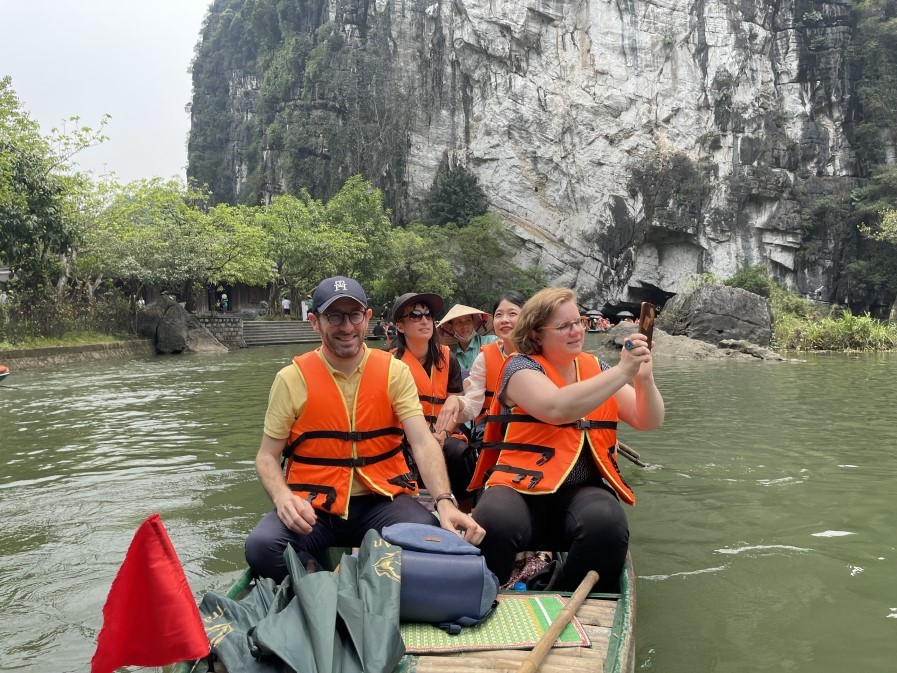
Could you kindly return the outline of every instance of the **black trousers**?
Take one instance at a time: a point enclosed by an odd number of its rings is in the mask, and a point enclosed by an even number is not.
[[[473,517],[486,531],[486,536],[480,546],[488,566],[503,585],[510,578],[516,554],[521,551],[568,551],[558,590],[574,591],[589,570],[596,570],[600,576],[594,592],[618,592],[620,576],[628,548],[629,530],[625,514],[616,494],[604,486],[578,485],[562,487],[555,494],[525,495],[505,486],[488,487],[478,501]]]
[[[317,521],[311,532],[306,535],[297,534],[286,527],[274,510],[267,513],[250,533],[245,544],[245,556],[249,565],[259,576],[272,578],[277,582],[282,581],[288,572],[282,555],[288,545],[292,545],[303,565],[313,560],[322,565],[323,553],[330,547],[359,547],[366,532],[372,528],[381,533],[383,527],[394,523],[409,522],[439,525],[437,519],[422,505],[412,497],[402,494],[391,500],[387,497],[377,495],[355,496],[350,499],[349,516],[345,519],[316,509]]]
[[[477,455],[473,448],[464,440],[454,437],[450,437],[445,440],[442,448],[448,477],[452,493],[460,500],[473,495],[467,488],[473,476],[477,461]],[[420,475],[409,447],[405,447],[405,457],[421,488],[427,488]],[[440,494],[431,493],[432,497]]]

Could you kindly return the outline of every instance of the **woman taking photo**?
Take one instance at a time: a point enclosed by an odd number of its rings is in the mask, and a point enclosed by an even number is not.
[[[509,577],[518,551],[545,549],[569,552],[554,589],[574,590],[589,570],[596,570],[600,577],[595,592],[616,592],[628,547],[629,529],[620,500],[633,505],[636,498],[616,468],[616,427],[619,419],[639,430],[657,429],[664,420],[664,403],[653,379],[651,352],[643,334],[632,334],[618,364],[612,367],[583,351],[585,329],[572,290],[551,287],[536,294],[523,307],[511,337],[517,353],[507,359],[489,415],[502,414],[502,421],[487,422],[484,445],[471,486],[476,488],[485,481],[486,487],[473,516],[489,533],[480,545],[488,565],[503,584]]]
[[[456,399],[462,391],[461,369],[455,356],[447,346],[440,345],[435,335],[434,318],[441,312],[444,301],[439,295],[427,293],[405,293],[394,304],[392,314],[397,330],[393,353],[394,357],[406,363],[412,372],[426,420],[442,448],[452,489],[462,508],[469,510],[470,498],[466,488],[472,476],[476,458],[467,442],[462,437],[452,436],[458,423],[448,423],[444,420],[441,428],[436,425],[440,412],[447,400],[452,400],[452,404],[465,409],[465,402]]]

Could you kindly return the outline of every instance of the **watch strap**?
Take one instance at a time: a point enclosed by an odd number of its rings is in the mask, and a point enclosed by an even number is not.
[[[443,500],[450,500],[454,504],[457,509],[458,503],[456,498],[453,493],[447,492],[437,495],[434,500],[434,506],[438,505],[439,502]]]

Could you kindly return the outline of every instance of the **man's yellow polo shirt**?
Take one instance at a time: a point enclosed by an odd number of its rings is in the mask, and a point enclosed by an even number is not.
[[[307,384],[294,362],[278,371],[270,391],[268,406],[264,423],[264,433],[276,439],[286,439],[294,422],[304,411],[308,392]],[[414,380],[409,368],[404,362],[395,359],[390,368],[388,388],[388,396],[399,422],[414,416],[422,416],[423,412]],[[353,409],[362,374],[370,352],[365,343],[365,354],[357,368],[348,376],[332,367],[323,356],[319,347],[316,352],[332,375],[345,400],[348,409]]]

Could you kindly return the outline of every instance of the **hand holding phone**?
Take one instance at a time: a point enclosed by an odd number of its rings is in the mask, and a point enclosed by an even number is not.
[[[639,333],[645,335],[647,340],[647,345],[650,351],[652,345],[653,333],[656,315],[656,307],[651,303],[642,301],[641,306],[638,328]]]

